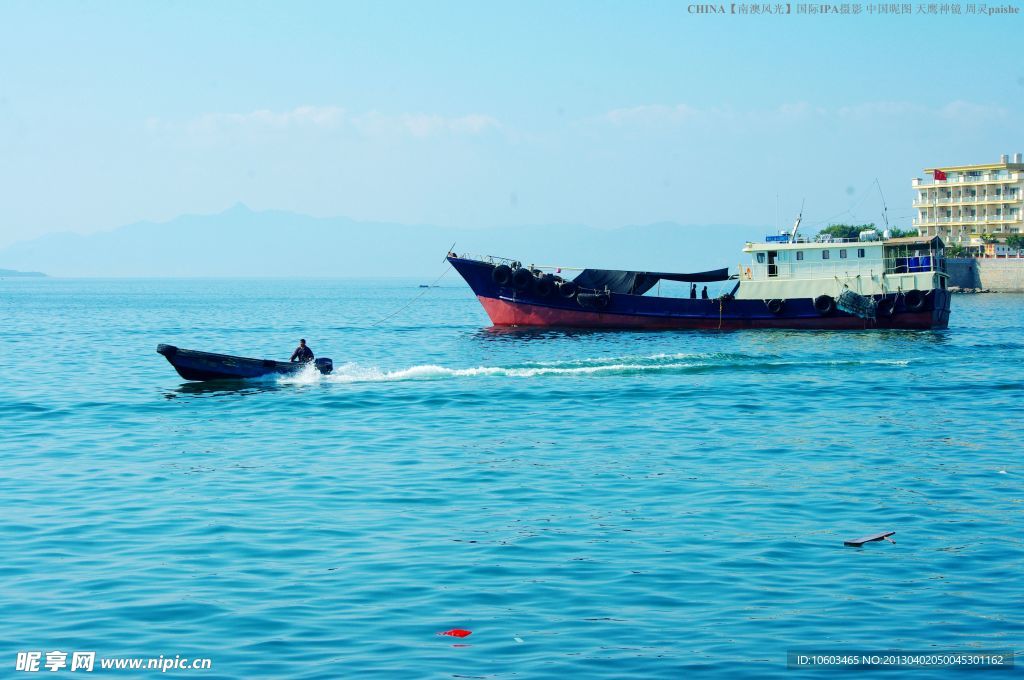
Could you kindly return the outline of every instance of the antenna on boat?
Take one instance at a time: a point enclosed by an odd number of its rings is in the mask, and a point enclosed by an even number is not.
[[[887,207],[885,199],[879,182],[876,176],[875,181],[876,186],[878,189],[883,205],[883,213],[882,213],[885,226],[885,231],[888,232],[889,230],[889,225],[887,215]]]
[[[792,230],[790,236],[790,242],[795,242],[798,230],[802,220],[802,213],[804,208],[805,200],[806,199],[802,199],[801,207],[800,212],[795,222]]]

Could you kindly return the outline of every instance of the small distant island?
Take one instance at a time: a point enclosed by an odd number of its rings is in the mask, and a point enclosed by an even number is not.
[[[39,272],[28,272],[6,269],[0,269],[0,278],[5,277],[46,277],[46,274]]]

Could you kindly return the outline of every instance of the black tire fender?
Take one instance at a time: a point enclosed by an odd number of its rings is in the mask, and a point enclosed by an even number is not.
[[[502,264],[495,267],[492,272],[492,281],[501,286],[508,285],[512,278],[512,269],[508,265]]]
[[[907,292],[905,295],[905,304],[908,311],[913,312],[919,312],[924,309],[926,302],[926,293],[916,289]]]
[[[532,286],[534,279],[532,272],[524,268],[518,268],[513,272],[512,279],[512,284],[515,289],[521,292],[528,292]]]
[[[876,316],[883,318],[893,318],[895,311],[895,304],[893,299],[884,297],[876,304]]]
[[[820,295],[814,299],[813,304],[816,311],[823,316],[826,316],[834,313],[836,309],[835,299],[828,295]]]
[[[579,293],[576,297],[577,303],[584,308],[600,310],[607,308],[610,302],[610,295],[606,292],[600,293]]]
[[[534,283],[534,293],[540,297],[547,297],[554,293],[555,289],[555,285],[553,279],[550,275],[542,275],[538,277]]]

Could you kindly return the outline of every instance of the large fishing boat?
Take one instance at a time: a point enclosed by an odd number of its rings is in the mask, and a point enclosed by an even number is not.
[[[794,232],[767,237],[764,243],[747,242],[742,252],[748,257],[733,273],[727,268],[694,273],[583,269],[571,279],[566,276],[567,268],[529,265],[503,257],[448,254],[448,260],[469,284],[495,326],[550,326],[600,328],[671,328],[726,329],[759,328],[850,329],[880,328],[929,329],[947,328],[950,308],[943,242],[937,237],[887,238],[873,230],[862,232],[857,239],[805,238]],[[681,296],[661,296],[662,281],[691,283]],[[696,297],[696,284],[719,283],[716,296]]]

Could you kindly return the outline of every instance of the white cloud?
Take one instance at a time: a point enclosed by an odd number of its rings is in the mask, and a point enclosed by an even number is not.
[[[993,105],[988,105],[978,104],[962,100],[958,100],[949,103],[940,109],[940,114],[944,117],[956,120],[971,120],[975,121],[1006,117],[1008,113],[1004,107]]]
[[[956,100],[937,107],[922,105],[904,101],[888,101],[868,102],[839,108],[837,112],[840,117],[864,119],[907,116],[938,117],[959,122],[974,122],[1006,117],[1008,113],[1007,109],[997,105],[976,103],[963,100]]]
[[[411,113],[396,115],[385,115],[374,111],[351,118],[352,125],[365,134],[377,136],[406,135],[418,138],[425,138],[445,134],[468,135],[478,135],[487,131],[501,128],[500,122],[493,117],[477,113],[454,117],[447,117],[435,114]]]
[[[645,105],[610,110],[600,117],[601,121],[617,126],[648,125],[679,126],[690,123],[703,122],[737,121],[745,123],[764,120],[779,121],[799,120],[826,113],[825,109],[811,106],[808,102],[785,103],[772,109],[760,109],[738,110],[728,106],[701,108],[685,104],[669,105]]]
[[[445,134],[471,136],[502,128],[497,118],[479,113],[456,116],[422,113],[382,114],[375,111],[353,114],[340,107],[332,106],[301,106],[287,111],[261,109],[245,113],[205,113],[182,124],[155,118],[148,119],[145,126],[152,131],[182,131],[193,136],[206,138],[235,133],[256,133],[274,131],[321,130],[348,130],[368,136],[396,136],[427,138]]]
[[[206,133],[234,129],[281,129],[300,126],[321,127],[333,127],[343,122],[345,110],[338,107],[301,106],[289,111],[277,112],[266,109],[262,109],[246,113],[207,113],[189,122],[187,126],[190,132]]]
[[[729,107],[698,108],[687,104],[668,105],[645,105],[609,110],[597,119],[615,126],[680,126],[697,122],[793,122],[816,118],[836,118],[848,120],[872,120],[913,116],[929,116],[965,122],[1007,117],[1008,111],[1004,107],[958,100],[937,107],[896,100],[892,101],[873,101],[841,106],[832,109],[803,102],[786,103],[770,109],[753,109],[739,110]]]
[[[646,124],[653,123],[677,123],[696,118],[701,112],[697,109],[685,104],[679,104],[675,106],[653,105],[645,105],[633,107],[613,109],[605,114],[605,118],[614,125],[621,125],[640,123]]]
[[[839,107],[836,112],[840,118],[859,119],[920,114],[925,110],[922,106],[903,101],[878,101],[874,102],[867,102]]]

